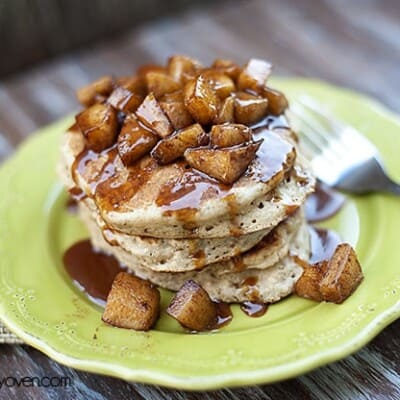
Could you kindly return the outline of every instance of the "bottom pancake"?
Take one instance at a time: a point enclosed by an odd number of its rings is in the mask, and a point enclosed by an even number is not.
[[[147,279],[160,287],[176,291],[181,287],[186,280],[190,279],[194,280],[204,288],[213,300],[227,302],[238,302],[251,301],[267,303],[273,303],[292,293],[294,285],[302,273],[302,269],[295,261],[293,255],[297,255],[303,259],[309,259],[310,245],[308,229],[306,222],[302,223],[289,247],[289,253],[273,265],[262,269],[258,268],[248,268],[242,271],[227,270],[226,263],[213,264],[199,271],[192,271],[176,273],[164,272],[156,272],[133,263],[131,254],[118,246],[112,246],[104,240],[102,233],[95,221],[85,221],[89,229],[94,247],[109,254],[113,254],[119,261],[140,278]]]

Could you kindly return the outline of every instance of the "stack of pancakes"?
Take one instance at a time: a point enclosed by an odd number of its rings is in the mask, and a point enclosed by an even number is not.
[[[94,247],[114,256],[138,277],[149,280],[160,287],[176,291],[190,278],[204,288],[213,300],[228,302],[255,302],[272,303],[290,294],[303,269],[296,262],[296,256],[308,261],[310,250],[309,236],[303,208],[307,195],[313,191],[315,182],[298,150],[296,138],[283,115],[276,117],[270,115],[251,126],[255,140],[264,139],[255,157],[243,175],[231,185],[223,184],[190,166],[182,159],[166,165],[159,165],[148,153],[132,166],[127,166],[122,162],[115,145],[99,153],[88,148],[78,124],[74,124],[64,135],[61,151],[60,176],[70,192],[79,201],[79,216],[88,228]]]

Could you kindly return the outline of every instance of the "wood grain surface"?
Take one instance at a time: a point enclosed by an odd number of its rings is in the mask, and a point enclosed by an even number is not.
[[[153,21],[118,38],[63,57],[0,83],[0,160],[7,158],[21,141],[38,128],[76,110],[78,106],[74,96],[75,89],[102,74],[112,72],[119,74],[129,73],[140,64],[151,61],[163,62],[172,53],[186,53],[207,62],[216,57],[230,57],[241,63],[251,56],[267,58],[276,64],[275,74],[316,77],[372,95],[394,110],[400,113],[400,3],[396,0],[379,1],[375,0],[300,0],[249,0],[228,2],[200,11],[192,11]],[[277,384],[204,393],[195,393],[171,390],[153,386],[127,383],[117,379],[76,371],[55,362],[28,346],[0,345],[0,378],[10,376],[66,376],[72,378],[73,384],[66,388],[0,388],[0,399],[154,399],[325,399],[400,399],[400,320],[387,328],[365,348],[343,360],[318,369],[301,377]]]

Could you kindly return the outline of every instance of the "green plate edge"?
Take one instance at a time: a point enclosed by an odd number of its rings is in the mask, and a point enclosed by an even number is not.
[[[33,234],[46,238],[48,226],[27,224],[21,233],[20,208],[28,200],[17,191],[12,191],[21,175],[28,173],[31,165],[39,169],[43,176],[54,175],[48,168],[56,164],[57,151],[52,150],[47,158],[46,152],[57,147],[59,136],[72,119],[68,118],[42,130],[23,143],[16,154],[0,168],[0,179],[8,194],[0,197],[0,318],[7,327],[26,342],[59,362],[78,369],[114,376],[127,380],[161,385],[179,389],[202,390],[273,382],[299,375],[330,362],[338,360],[361,348],[385,327],[400,316],[400,272],[396,271],[400,250],[395,244],[397,223],[400,219],[400,199],[380,194],[358,199],[353,199],[361,216],[362,230],[370,230],[369,235],[361,234],[357,247],[367,277],[356,293],[340,306],[323,303],[307,308],[296,317],[269,325],[235,331],[223,330],[215,335],[186,335],[153,331],[146,333],[116,330],[102,325],[93,318],[92,307],[83,301],[69,288],[73,306],[62,319],[56,317],[60,311],[57,296],[60,288],[51,286],[60,279],[59,269],[42,276],[40,268],[31,279],[41,283],[41,290],[30,287],[26,280],[30,273],[29,264],[23,253],[12,247],[13,238],[28,243]],[[321,100],[338,115],[364,132],[378,147],[392,176],[400,181],[400,162],[397,158],[397,151],[400,147],[400,121],[398,117],[373,100],[345,89],[340,89],[316,80],[289,78],[274,80],[275,85],[285,91],[291,100],[304,93]],[[81,321],[97,329],[99,340],[90,342],[88,335]],[[44,257],[39,246],[31,245],[32,255],[40,262]],[[39,220],[50,212],[46,202],[41,210],[33,210]],[[42,199],[40,190],[32,191],[27,190],[26,195],[34,201]],[[265,355],[261,346],[270,337],[276,340]],[[309,304],[310,302],[292,297],[289,304]],[[43,295],[43,287],[50,299],[37,298]],[[31,182],[40,188],[41,180]],[[49,201],[49,194],[45,193],[44,201]],[[10,264],[23,267],[10,269]],[[309,318],[316,323],[309,327]],[[123,341],[122,345],[116,344],[117,339]]]

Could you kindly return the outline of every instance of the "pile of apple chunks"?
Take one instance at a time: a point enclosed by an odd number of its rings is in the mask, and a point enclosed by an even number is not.
[[[76,116],[76,121],[85,139],[87,148],[99,153],[115,145],[123,162],[128,167],[149,154],[162,166],[183,158],[192,167],[229,186],[239,179],[254,158],[262,141],[253,141],[251,126],[269,115],[281,115],[289,105],[283,93],[266,86],[272,69],[271,63],[257,59],[251,59],[242,69],[232,61],[218,59],[209,67],[204,67],[196,60],[183,56],[172,56],[165,67],[153,65],[141,67],[134,76],[119,78],[105,76],[78,90],[77,97],[85,109]],[[331,259],[312,265],[300,260],[304,273],[296,283],[295,291],[299,296],[318,301],[343,302],[355,289],[362,279],[361,269],[353,249],[347,244],[339,245]],[[160,313],[160,294],[158,289],[149,282],[122,271],[114,280],[102,318],[104,322],[117,327],[138,330],[149,330],[156,324]],[[212,330],[217,321],[217,307],[203,288],[190,279],[178,291],[166,311],[184,327],[192,331]]]
[[[209,67],[205,67],[195,60],[184,56],[172,56],[166,66],[149,65],[141,67],[134,76],[119,78],[105,76],[78,90],[77,98],[87,108],[76,116],[76,121],[85,138],[87,147],[98,152],[115,145],[124,164],[128,167],[149,154],[162,166],[183,158],[192,167],[227,185],[231,185],[240,178],[254,158],[262,140],[254,141],[250,127],[269,115],[281,115],[288,106],[288,102],[282,93],[267,86],[267,81],[272,69],[271,63],[253,58],[242,68],[231,61],[218,59]]]

